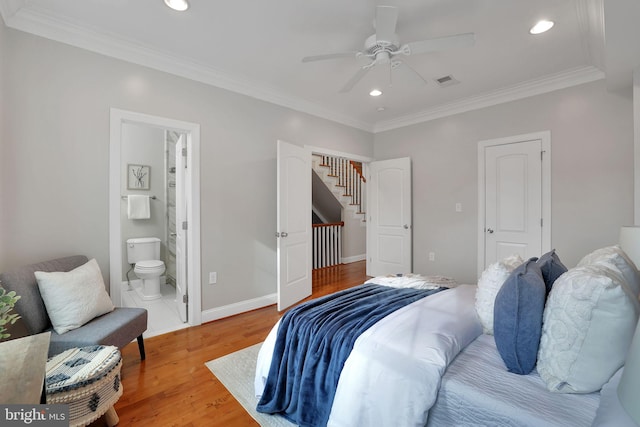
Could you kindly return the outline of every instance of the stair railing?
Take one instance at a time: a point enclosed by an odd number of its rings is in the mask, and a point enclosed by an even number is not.
[[[364,204],[363,192],[363,184],[367,182],[362,172],[362,164],[348,159],[329,156],[322,156],[322,162],[320,166],[329,167],[329,171],[328,176],[337,178],[336,187],[343,187],[343,195],[351,198],[351,205],[357,206],[357,213],[365,214],[362,208]]]
[[[325,224],[312,224],[313,234],[313,269],[318,269],[337,265],[341,263],[342,247],[342,229],[345,222]]]

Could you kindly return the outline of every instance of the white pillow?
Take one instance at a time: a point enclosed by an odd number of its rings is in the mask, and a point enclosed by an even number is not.
[[[557,279],[548,297],[543,318],[543,327],[538,356],[537,370],[549,390],[554,392],[571,393],[588,393],[598,391],[623,364],[637,323],[639,312],[638,306],[625,291],[622,284],[624,280],[619,273],[603,264],[597,263],[572,269]]]
[[[524,262],[520,255],[514,254],[498,262],[489,265],[482,274],[478,282],[475,305],[477,313],[483,327],[483,333],[493,336],[494,308],[495,298],[505,281],[513,270]]]
[[[78,328],[96,317],[114,310],[114,306],[106,291],[101,272],[96,260],[92,259],[85,264],[69,272],[46,272],[36,271],[35,275],[41,295],[55,331],[59,334]]]
[[[587,255],[578,263],[577,267],[598,263],[606,262],[612,264],[620,270],[626,282],[626,289],[637,299],[640,294],[640,274],[635,265],[619,245],[615,245],[598,249]]]

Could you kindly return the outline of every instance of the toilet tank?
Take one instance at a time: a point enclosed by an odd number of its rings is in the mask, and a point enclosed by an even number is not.
[[[143,238],[135,238],[127,239],[127,258],[129,264],[134,264],[140,261],[149,260],[160,260],[160,244],[161,240],[159,238],[151,237],[145,237]]]

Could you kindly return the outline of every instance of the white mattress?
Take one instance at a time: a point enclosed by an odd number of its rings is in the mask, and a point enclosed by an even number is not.
[[[482,335],[462,351],[448,368],[443,377],[437,400],[430,412],[428,426],[529,426],[533,427],[550,426],[564,427],[571,426],[591,426],[600,400],[600,393],[580,394],[565,394],[549,392],[535,370],[531,374],[524,376],[508,372],[495,346],[494,336]]]

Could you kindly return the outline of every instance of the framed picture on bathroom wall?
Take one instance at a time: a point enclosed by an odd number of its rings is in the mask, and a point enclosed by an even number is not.
[[[127,183],[127,190],[150,190],[150,166],[146,165],[132,164],[128,164],[127,168],[128,172]]]

